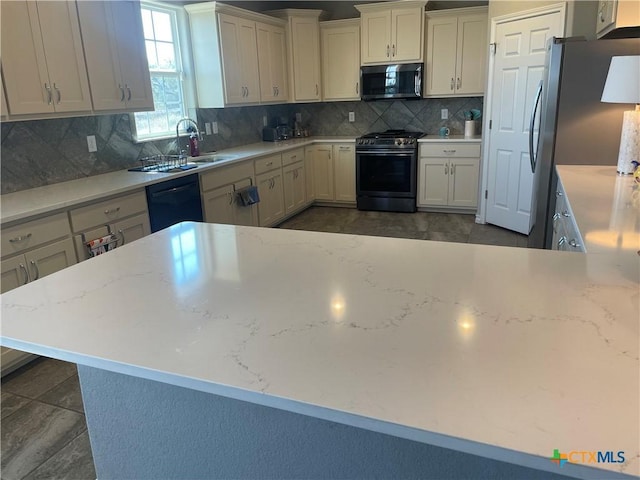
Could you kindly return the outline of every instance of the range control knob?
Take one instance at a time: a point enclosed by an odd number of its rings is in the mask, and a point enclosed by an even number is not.
[[[397,146],[402,145],[402,141],[401,139],[397,139],[395,143],[396,143]]]

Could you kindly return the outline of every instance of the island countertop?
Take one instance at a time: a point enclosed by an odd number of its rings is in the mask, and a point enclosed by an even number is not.
[[[638,328],[640,271],[637,256],[590,255],[512,248],[184,222],[2,295],[2,345],[46,356],[265,405],[542,470],[588,478],[601,478],[605,468],[609,475],[640,473]],[[549,459],[554,451],[625,451],[624,464],[565,465],[561,471]]]

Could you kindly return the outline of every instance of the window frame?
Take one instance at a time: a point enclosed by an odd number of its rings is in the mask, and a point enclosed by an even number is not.
[[[183,7],[161,2],[142,0],[139,7],[172,14],[172,30],[174,47],[176,51],[176,72],[159,70],[155,71],[149,70],[150,78],[154,76],[170,76],[178,79],[181,90],[183,107],[182,112],[183,117],[194,115],[195,93],[191,63],[189,25],[186,12]],[[175,132],[170,128],[167,132],[139,135],[134,111],[129,114],[133,141],[137,143],[141,143],[175,138]],[[145,60],[147,60],[145,46]],[[137,112],[141,114],[150,112]]]

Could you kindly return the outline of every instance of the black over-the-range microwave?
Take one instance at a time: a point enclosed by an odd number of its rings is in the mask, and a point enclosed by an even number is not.
[[[361,100],[398,99],[417,99],[422,98],[422,82],[424,67],[423,63],[414,63],[412,64],[380,65],[374,66],[362,66],[360,72]]]

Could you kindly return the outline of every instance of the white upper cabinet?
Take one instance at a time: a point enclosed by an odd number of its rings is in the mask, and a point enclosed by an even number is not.
[[[65,112],[91,112],[91,99],[75,1],[0,1],[1,15],[2,59],[4,80],[9,108],[12,115],[20,115]]]
[[[426,77],[425,96],[474,96],[483,95],[486,80],[487,36],[487,7],[475,7],[466,9],[427,12],[426,61],[425,73]]]
[[[327,101],[344,100],[360,100],[359,86],[360,60],[360,31],[359,20],[354,20],[340,20],[320,23],[321,39],[323,100]]]
[[[288,101],[288,74],[286,56],[286,35],[284,27],[261,23],[256,23],[258,56],[258,62],[260,81],[260,98],[262,102],[284,102]]]
[[[142,22],[139,1],[84,1],[78,2],[78,10],[91,90],[94,111],[146,111],[154,109],[150,78],[146,54]]]
[[[424,29],[423,24],[425,1],[406,0],[399,2],[383,2],[375,4],[355,5],[361,13],[361,64],[410,63],[423,61]]]
[[[636,27],[640,27],[640,6],[637,1],[627,0],[599,0],[598,5],[596,24],[596,37],[600,38],[619,28]]]
[[[286,64],[283,31],[285,22],[279,19],[215,2],[185,5],[190,20],[192,51],[195,73],[198,104],[199,108],[215,108],[233,105],[283,102],[287,101],[287,83],[285,75]],[[260,43],[266,39],[266,46]]]
[[[286,9],[265,12],[269,14],[287,21],[287,40],[290,87],[290,102],[316,102],[322,99],[321,83],[321,69],[320,46],[319,19],[323,12],[319,10],[293,9]]]

